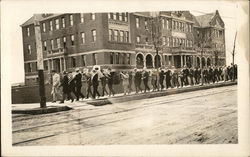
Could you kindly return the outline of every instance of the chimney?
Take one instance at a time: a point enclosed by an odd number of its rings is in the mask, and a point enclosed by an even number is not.
[[[218,14],[219,14],[218,10],[217,9],[215,13]]]

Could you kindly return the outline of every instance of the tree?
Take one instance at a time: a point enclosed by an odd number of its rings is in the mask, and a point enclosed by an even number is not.
[[[162,21],[159,15],[159,13],[155,13],[155,14],[150,20],[150,27],[152,43],[154,48],[156,52],[155,65],[156,68],[158,69],[161,65],[159,61],[160,61],[159,51],[162,50],[162,32],[161,23]]]

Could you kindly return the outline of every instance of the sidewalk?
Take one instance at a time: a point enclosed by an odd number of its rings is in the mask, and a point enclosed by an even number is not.
[[[213,84],[208,84],[201,86],[200,85],[181,87],[183,88],[174,88],[161,91],[160,91],[141,93],[135,94],[137,93],[133,92],[129,95],[124,95],[123,93],[119,94],[117,94],[113,97],[109,97],[107,96],[97,99],[85,99],[81,101],[70,103],[72,102],[66,102],[63,104],[59,104],[59,100],[57,103],[46,102],[46,108],[40,108],[40,104],[38,103],[24,104],[12,104],[12,114],[44,114],[48,113],[66,111],[72,109],[76,106],[80,105],[81,104],[87,104],[96,106],[100,106],[109,104],[125,102],[142,99],[165,96],[179,93],[195,91],[196,90],[201,90],[220,87],[226,86],[235,85],[238,83],[236,82],[231,82],[227,81],[229,82],[221,82]]]
[[[166,89],[162,91],[146,92],[145,94],[144,92],[136,94],[137,93],[133,92],[130,95],[118,94],[116,96],[107,98],[93,99],[86,102],[88,104],[90,104],[96,106],[100,106],[108,104],[118,103],[131,101],[135,100],[151,98],[158,97],[175,94],[186,92],[189,92],[198,90],[202,90],[207,89],[220,87],[227,86],[235,85],[238,83],[229,81],[227,82],[222,82],[211,84],[198,85],[190,86],[185,86],[181,88],[172,88]]]

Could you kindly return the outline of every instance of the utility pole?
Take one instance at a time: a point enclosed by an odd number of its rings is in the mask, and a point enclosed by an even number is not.
[[[35,37],[36,44],[37,58],[37,66],[38,74],[39,86],[40,104],[40,108],[46,108],[46,102],[45,91],[44,78],[44,74],[43,69],[44,71],[43,58],[43,53],[42,46],[41,35],[40,24],[38,20],[38,15],[36,14],[34,14],[34,19]]]
[[[235,50],[236,40],[237,32],[236,32],[234,41],[234,45],[232,55],[232,60],[233,66],[234,64]]]
[[[232,55],[232,64],[233,68],[232,66],[233,70],[232,72],[233,78],[233,82],[235,79],[235,68],[234,64],[235,52],[235,48],[236,42],[237,30],[236,32],[234,41],[234,45]]]

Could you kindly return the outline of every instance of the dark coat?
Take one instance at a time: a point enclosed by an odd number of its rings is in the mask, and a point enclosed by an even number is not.
[[[66,75],[64,75],[61,81],[61,85],[63,88],[63,93],[68,93],[70,91],[68,82],[69,82],[68,76]]]
[[[75,83],[76,86],[81,87],[82,85],[82,75],[83,74],[80,73],[76,74],[76,75],[74,79]]]
[[[98,74],[97,73],[93,76],[92,81],[92,85],[94,86],[98,86],[99,85],[98,78]]]
[[[164,71],[162,69],[159,74],[159,82],[163,82],[164,78]]]
[[[134,78],[134,82],[136,85],[140,85],[141,83],[142,74],[141,73],[137,71],[135,74]]]

